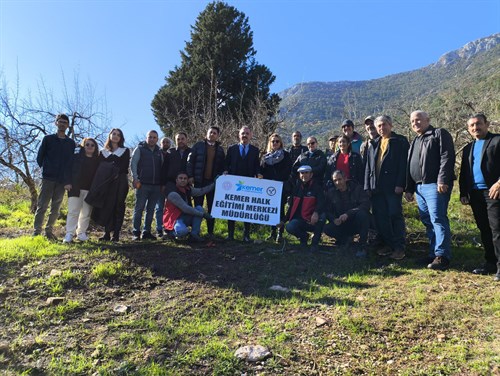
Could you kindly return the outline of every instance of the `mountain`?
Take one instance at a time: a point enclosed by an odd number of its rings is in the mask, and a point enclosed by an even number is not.
[[[500,33],[468,43],[457,50],[446,53],[436,62],[420,69],[391,75],[378,79],[361,81],[315,82],[301,83],[285,90],[279,94],[282,99],[280,111],[285,120],[285,129],[300,129],[305,135],[314,134],[320,137],[325,137],[332,132],[332,128],[337,130],[343,118],[351,118],[359,125],[366,115],[386,113],[394,117],[403,116],[407,119],[408,113],[418,108],[439,112],[442,106],[462,106],[461,111],[472,113],[476,108],[492,115],[491,110],[496,115],[500,114],[499,102],[500,82]],[[484,95],[477,94],[486,90],[492,99],[486,104]]]

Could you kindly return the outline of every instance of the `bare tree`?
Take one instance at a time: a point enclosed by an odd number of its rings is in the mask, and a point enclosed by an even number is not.
[[[35,95],[21,93],[18,74],[14,87],[10,87],[7,81],[0,72],[2,83],[0,91],[0,172],[3,177],[8,178],[12,181],[22,181],[30,191],[32,212],[36,209],[38,196],[36,183],[40,174],[36,161],[36,155],[42,138],[46,135],[54,132],[54,120],[57,113],[67,113],[70,119],[69,136],[78,142],[83,138],[89,136],[102,140],[104,133],[104,129],[110,122],[107,110],[105,97],[96,97],[95,89],[90,82],[81,85],[78,74],[75,73],[73,83],[70,87],[62,73],[63,91],[57,96],[47,87],[42,79],[38,82]]]

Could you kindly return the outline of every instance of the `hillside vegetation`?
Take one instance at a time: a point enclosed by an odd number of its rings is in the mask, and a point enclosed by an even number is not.
[[[300,83],[280,93],[282,100],[280,111],[286,117],[284,129],[302,129],[304,134],[327,135],[339,131],[342,118],[352,118],[359,125],[366,115],[387,113],[394,117],[397,125],[408,126],[409,112],[419,108],[426,110],[432,115],[435,125],[450,128],[463,127],[467,115],[476,112],[485,112],[493,121],[500,122],[500,33],[471,43],[458,50],[445,54],[437,63],[413,71],[395,74],[383,78],[365,81],[317,82]]]

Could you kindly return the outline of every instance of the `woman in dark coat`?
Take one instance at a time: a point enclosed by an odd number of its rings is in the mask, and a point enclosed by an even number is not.
[[[84,138],[81,144],[75,149],[75,153],[73,159],[71,181],[70,189],[68,193],[68,211],[66,223],[66,234],[63,242],[68,243],[72,242],[75,234],[80,241],[84,241],[88,240],[87,231],[89,224],[92,211],[92,206],[84,201],[89,191],[99,163],[98,157],[99,153],[98,146],[96,140],[92,138]]]
[[[130,150],[124,146],[125,141],[122,130],[114,127],[110,132],[103,148],[99,154],[99,166],[90,191],[87,197],[87,202],[94,206],[92,218],[96,223],[104,227],[106,233],[98,240],[107,241],[111,240],[115,242],[119,241],[119,237],[125,214],[125,202],[129,188],[128,181],[128,174],[130,158]]]
[[[279,181],[283,182],[283,188],[282,192],[280,213],[282,219],[284,216],[284,209],[286,198],[288,194],[287,183],[291,172],[292,162],[290,155],[284,148],[284,146],[281,136],[274,132],[269,138],[267,149],[267,153],[262,157],[261,164],[261,172],[264,179]],[[277,235],[276,226],[272,226],[272,230],[270,236],[266,239],[269,240],[276,239],[277,242],[281,241],[284,228],[280,228]]]
[[[339,150],[337,151],[328,158],[324,176],[325,190],[326,191],[333,186],[332,179],[332,173],[336,170],[342,171],[347,180],[351,180],[359,184],[363,185],[364,181],[364,172],[362,159],[360,154],[352,151],[350,139],[344,135],[337,140],[337,145],[339,146]]]

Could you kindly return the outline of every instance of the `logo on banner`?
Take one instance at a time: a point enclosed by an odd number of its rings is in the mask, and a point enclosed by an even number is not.
[[[276,193],[276,188],[272,187],[268,187],[266,191],[269,196],[274,196]]]
[[[240,180],[238,183],[236,183],[237,188],[236,191],[239,191],[257,193],[262,194],[263,192],[263,188],[249,185],[245,185],[245,183],[244,182]]]

